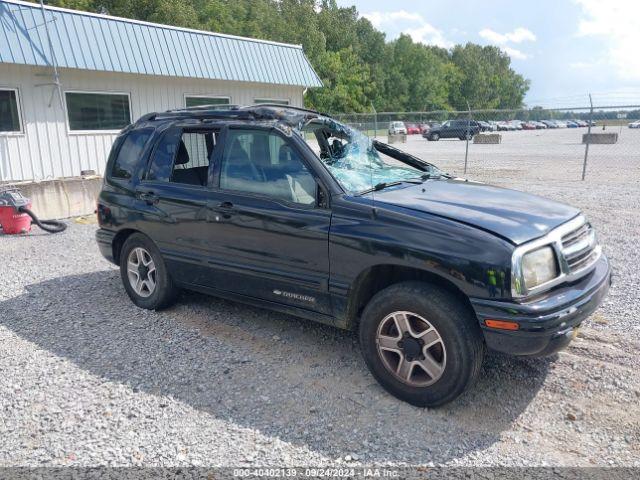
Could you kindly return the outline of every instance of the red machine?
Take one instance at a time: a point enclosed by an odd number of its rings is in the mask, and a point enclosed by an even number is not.
[[[0,226],[4,234],[13,234],[28,233],[31,229],[32,222],[37,224],[40,228],[50,233],[57,233],[66,229],[66,224],[57,221],[49,220],[39,220],[31,210],[31,203],[29,199],[23,196],[17,188],[8,186],[9,187],[0,187]]]
[[[20,193],[17,189],[8,188],[0,192],[0,226],[2,226],[2,231],[6,234],[11,234],[28,233],[31,229],[32,218],[27,213],[23,211],[21,207],[25,207],[26,209],[30,209],[31,205],[30,201]]]

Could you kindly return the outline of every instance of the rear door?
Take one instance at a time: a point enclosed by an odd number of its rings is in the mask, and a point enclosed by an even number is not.
[[[328,291],[329,266],[328,253],[328,237],[331,218],[331,211],[318,200],[318,189],[322,189],[312,169],[294,143],[278,131],[271,129],[230,128],[225,134],[224,149],[216,168],[216,202],[212,205],[216,218],[213,243],[215,268],[226,273],[223,287],[240,294],[327,314],[331,313]]]
[[[211,213],[208,206],[212,198],[211,188],[212,168],[219,138],[219,128],[192,128],[172,127],[163,135],[152,153],[147,172],[135,191],[140,210],[145,212],[142,230],[150,236],[160,249],[171,274],[178,282],[202,285],[210,284],[212,272],[208,263],[211,235]]]

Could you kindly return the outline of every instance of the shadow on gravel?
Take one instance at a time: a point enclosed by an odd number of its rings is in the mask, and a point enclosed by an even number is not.
[[[450,461],[490,447],[527,407],[542,386],[552,361],[510,358],[494,355],[487,357],[480,381],[472,390],[450,405],[436,410],[418,409],[397,400],[383,391],[365,369],[354,334],[302,320],[196,294],[185,293],[175,307],[162,312],[149,312],[136,308],[125,295],[117,270],[104,271],[65,277],[28,286],[25,294],[0,303],[0,323],[21,337],[103,379],[131,386],[132,391],[170,397],[240,427],[255,429],[268,436],[333,457],[356,454],[364,462],[406,462],[411,464]]]

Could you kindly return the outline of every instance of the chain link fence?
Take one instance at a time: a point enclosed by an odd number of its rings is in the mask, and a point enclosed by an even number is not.
[[[400,130],[404,127],[407,132],[406,139],[400,138],[400,148],[438,166],[449,173],[488,182],[510,178],[522,180],[582,180],[586,178],[613,180],[622,175],[640,182],[640,105],[580,107],[544,109],[443,111],[419,112],[388,112],[365,114],[345,114],[333,115],[336,119],[364,132],[369,136],[387,142],[394,140],[389,135],[393,129]]]

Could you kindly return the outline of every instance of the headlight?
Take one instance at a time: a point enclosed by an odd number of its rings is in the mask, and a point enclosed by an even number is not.
[[[525,289],[531,289],[552,280],[558,276],[558,267],[554,252],[551,246],[546,246],[525,254],[522,258],[522,271]]]

